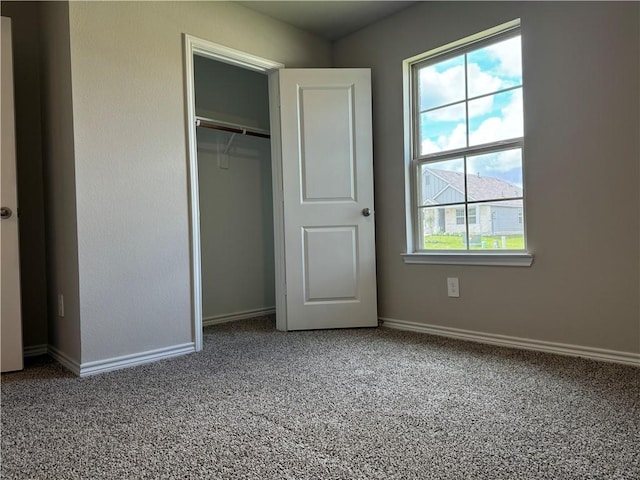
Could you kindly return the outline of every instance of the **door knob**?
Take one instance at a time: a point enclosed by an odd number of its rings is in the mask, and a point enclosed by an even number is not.
[[[7,219],[11,217],[12,215],[12,211],[10,208],[6,207],[1,207],[0,210],[0,218],[3,219]]]
[[[364,208],[362,211],[363,216],[367,217],[371,215],[371,211],[370,208]]]

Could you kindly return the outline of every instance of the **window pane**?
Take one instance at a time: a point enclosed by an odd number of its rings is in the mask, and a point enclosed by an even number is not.
[[[429,163],[421,165],[419,169],[419,177],[422,181],[420,187],[421,194],[418,201],[420,205],[436,205],[446,203],[459,203],[465,201],[464,190],[464,158]]]
[[[475,205],[477,209],[477,223],[469,226],[470,232],[470,249],[509,250],[521,250],[525,249],[524,234],[524,223],[522,218],[523,206],[522,200],[488,202]]]
[[[464,220],[464,205],[453,205],[444,207],[427,207],[419,209],[419,236],[422,241],[421,249],[428,250],[462,250],[466,249],[466,223]],[[458,211],[462,209],[462,223],[458,224]]]
[[[522,180],[522,153],[521,148],[507,150],[467,157],[467,183],[468,201],[477,201],[519,197],[523,197]]]
[[[420,111],[464,100],[465,98],[465,87],[464,54],[457,57],[442,61],[420,69],[418,72],[419,84],[419,103]]]
[[[466,147],[466,117],[465,104],[462,103],[422,113],[420,116],[420,125],[421,155]]]
[[[469,225],[472,225],[477,223],[477,207],[475,206],[469,206],[467,210],[468,212],[468,221]]]
[[[507,139],[523,137],[523,121],[522,88],[514,90],[480,98],[469,102],[469,145],[474,146]]]
[[[471,52],[467,56],[468,94],[469,98],[494,92],[508,88],[522,85],[521,39],[517,36]]]

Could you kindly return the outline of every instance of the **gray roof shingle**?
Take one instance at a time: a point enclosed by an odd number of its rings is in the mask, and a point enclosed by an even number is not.
[[[488,176],[472,175],[467,175],[468,201],[497,200],[505,198],[523,197],[523,189],[498,178]],[[428,168],[424,170],[439,177],[461,193],[464,192],[464,174],[461,172],[457,172]]]

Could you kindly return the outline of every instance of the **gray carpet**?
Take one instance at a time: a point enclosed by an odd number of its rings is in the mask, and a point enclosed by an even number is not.
[[[205,350],[201,353],[83,379],[75,378],[56,363],[44,358],[20,373],[2,375],[2,479],[181,479],[185,478],[248,479],[640,479],[640,369],[579,359],[493,347],[382,328],[284,333],[275,332],[272,317],[205,328]]]

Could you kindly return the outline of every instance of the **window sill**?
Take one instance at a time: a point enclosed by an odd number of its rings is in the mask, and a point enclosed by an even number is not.
[[[401,256],[405,264],[457,265],[492,266],[523,267],[531,267],[534,257],[529,253],[403,253]]]

